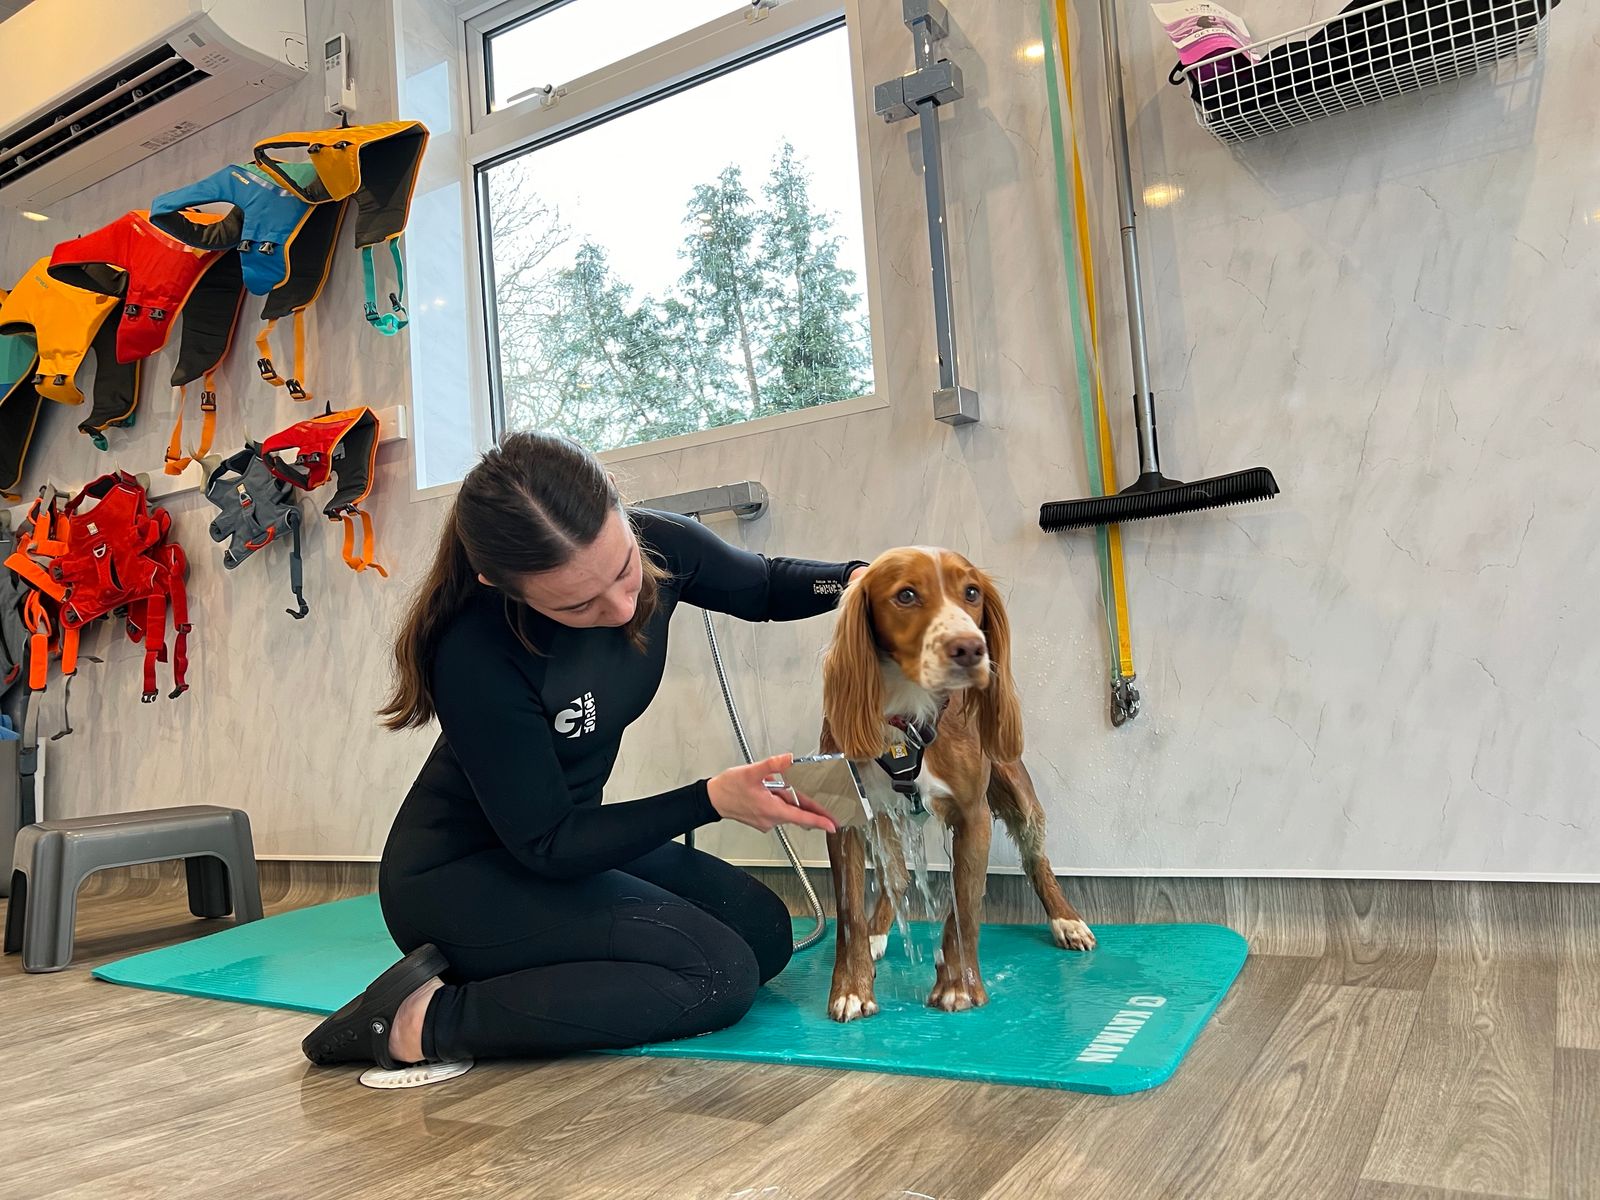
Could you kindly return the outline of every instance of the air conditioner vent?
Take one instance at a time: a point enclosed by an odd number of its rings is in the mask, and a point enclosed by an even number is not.
[[[189,63],[169,44],[164,43],[108,78],[65,99],[54,111],[13,131],[0,151],[0,188],[13,183],[132,117],[211,77],[210,73]],[[155,150],[180,139],[201,126],[193,122],[181,122],[165,133],[141,144]]]

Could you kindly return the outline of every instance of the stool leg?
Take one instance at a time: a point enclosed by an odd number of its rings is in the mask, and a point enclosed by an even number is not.
[[[207,854],[186,858],[185,863],[190,911],[195,917],[218,918],[227,916],[233,909],[228,869],[221,858]]]
[[[6,919],[4,930],[3,951],[7,955],[21,951],[23,941],[24,918],[27,901],[27,876],[22,870],[13,870]]]
[[[72,958],[77,889],[83,880],[64,858],[64,847],[61,838],[47,836],[35,846],[27,883],[30,896],[23,915],[22,954],[24,972],[47,973],[66,969]]]
[[[232,815],[234,838],[233,852],[229,860],[229,868],[235,901],[234,910],[236,921],[240,923],[262,919],[264,914],[259,888],[259,875],[248,816],[242,811],[235,811]]]

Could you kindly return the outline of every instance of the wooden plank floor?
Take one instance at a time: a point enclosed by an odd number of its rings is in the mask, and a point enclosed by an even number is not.
[[[6,1035],[5,1082],[0,1091],[0,1200],[48,1197],[587,1197],[810,1200],[1216,1197],[1220,1200],[1420,1200],[1430,1197],[1600,1198],[1599,890],[1574,886],[1233,881],[1073,881],[1091,919],[1224,920],[1248,934],[1256,953],[1176,1077],[1155,1092],[1112,1098],[870,1074],[682,1060],[594,1058],[540,1064],[486,1063],[448,1085],[391,1094],[360,1089],[352,1072],[310,1069],[297,1047],[313,1020],[300,1015],[114,987],[89,978],[96,963],[226,926],[189,919],[176,877],[106,876],[83,894],[76,963],[60,975],[25,976],[15,955],[0,963],[0,1028]],[[368,889],[370,876],[327,872],[310,883],[265,880],[269,909],[280,910]]]

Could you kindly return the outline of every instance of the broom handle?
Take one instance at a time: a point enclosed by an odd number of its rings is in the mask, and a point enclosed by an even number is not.
[[[1139,448],[1141,474],[1160,473],[1153,394],[1150,387],[1146,329],[1142,297],[1130,158],[1115,0],[1100,0],[1104,61],[1111,132],[1114,147],[1121,244],[1133,370],[1135,417]]]

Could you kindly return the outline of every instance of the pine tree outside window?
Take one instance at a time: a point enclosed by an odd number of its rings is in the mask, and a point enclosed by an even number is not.
[[[628,19],[637,0],[571,0],[513,15],[484,30],[480,71],[489,124],[516,107],[565,120],[549,134],[513,147],[478,172],[479,235],[497,428],[562,431],[598,451],[632,446],[851,400],[873,392],[874,368],[850,52],[842,18],[813,3],[795,3],[824,15],[776,45],[760,43],[762,11],[744,16],[753,33],[745,54],[738,53],[739,13],[651,46],[639,40],[673,32],[672,21],[701,20],[728,0],[649,4],[647,18]],[[593,70],[598,46],[614,46],[630,58]],[[591,71],[571,87],[552,77],[568,62]],[[698,45],[707,52],[703,70],[686,77],[682,65]],[[614,104],[582,108],[593,95],[615,97]]]

